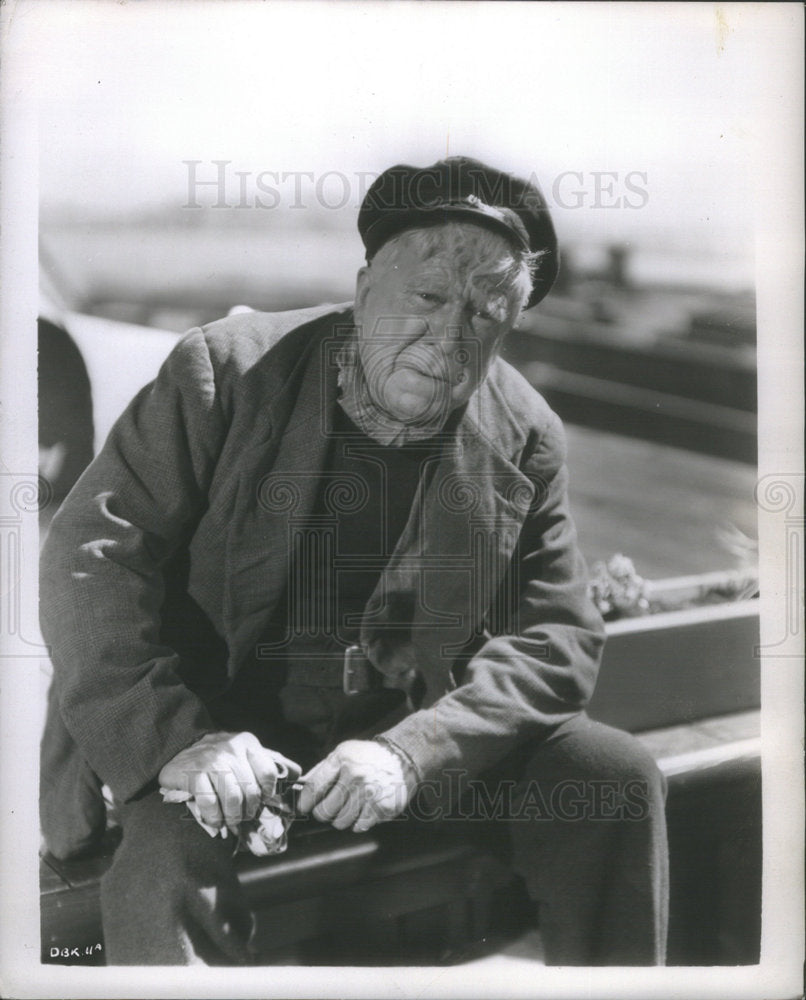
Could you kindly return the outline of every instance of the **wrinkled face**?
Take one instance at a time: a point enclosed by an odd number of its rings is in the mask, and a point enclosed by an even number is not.
[[[374,405],[404,424],[444,421],[452,409],[467,401],[485,376],[501,342],[517,318],[521,304],[519,296],[503,286],[500,276],[493,276],[483,254],[455,254],[447,245],[428,253],[404,235],[387,254],[381,249],[372,264],[358,273],[355,315],[358,330],[358,354]],[[507,253],[506,241],[500,240],[502,251]]]

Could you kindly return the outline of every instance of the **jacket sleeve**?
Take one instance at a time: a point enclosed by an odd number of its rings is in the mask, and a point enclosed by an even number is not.
[[[539,739],[583,709],[592,693],[604,642],[604,623],[587,595],[587,569],[576,542],[576,533],[568,506],[564,431],[555,415],[523,469],[535,487],[535,494],[510,565],[508,585],[516,582],[517,612],[503,634],[490,634],[467,663],[459,685],[428,708],[413,713],[382,735],[381,739],[402,751],[413,763],[421,780],[431,779],[446,768],[460,768],[471,777],[492,766],[523,740]]]
[[[43,634],[51,649],[56,689],[64,723],[94,772],[107,783],[118,800],[128,800],[146,785],[177,752],[215,728],[202,702],[180,681],[177,653],[160,642],[159,629],[164,587],[162,568],[171,554],[193,529],[202,509],[226,428],[209,353],[201,330],[193,330],[178,343],[163,365],[155,381],[138,394],[114,426],[103,449],[82,476],[52,522],[42,554],[40,573],[40,612]]]

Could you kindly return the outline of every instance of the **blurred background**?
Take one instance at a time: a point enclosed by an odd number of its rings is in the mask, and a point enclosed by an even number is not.
[[[449,153],[470,155],[541,181],[564,249],[558,287],[511,335],[504,354],[543,392],[567,424],[573,507],[584,552],[591,563],[624,552],[641,575],[653,579],[745,567],[755,560],[756,367],[751,144],[759,101],[765,98],[763,50],[753,39],[753,5],[645,4],[170,4],[145,2],[55,4],[43,26],[39,51],[42,318],[40,325],[40,451],[42,472],[55,488],[46,521],[129,397],[152,376],[179,334],[242,305],[271,311],[350,299],[363,250],[354,224],[362,195],[377,173],[397,162],[427,165]]]

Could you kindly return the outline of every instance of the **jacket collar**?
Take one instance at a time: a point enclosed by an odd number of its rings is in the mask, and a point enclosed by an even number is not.
[[[406,527],[368,605],[361,641],[377,669],[393,678],[414,670],[420,673],[426,684],[426,704],[430,704],[453,686],[450,668],[462,650],[482,633],[493,600],[498,596],[534,493],[533,485],[503,449],[514,457],[525,436],[494,388],[485,382],[477,391],[427,485],[418,492]]]
[[[497,362],[468,404],[425,489],[419,488],[409,519],[368,606],[361,640],[378,670],[395,677],[415,667],[435,693],[449,676],[449,664],[479,629],[509,562],[534,491],[530,481],[511,460],[523,447],[524,433],[498,385],[501,362]],[[311,338],[279,397],[268,401],[271,416],[253,444],[242,455],[237,498],[228,534],[224,621],[230,651],[229,670],[233,675],[257,645],[287,584],[290,552],[312,513],[328,456],[328,438],[337,397],[338,366],[335,358],[352,315],[340,313]]]

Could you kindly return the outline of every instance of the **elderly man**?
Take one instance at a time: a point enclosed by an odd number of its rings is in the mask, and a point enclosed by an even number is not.
[[[282,778],[302,781],[296,809],[339,829],[360,831],[398,816],[427,793],[430,816],[456,808],[456,774],[497,794],[506,789],[513,862],[537,903],[548,962],[560,964],[649,964],[663,961],[666,913],[666,857],[661,778],[633,739],[585,718],[603,640],[601,621],[586,597],[586,577],[568,510],[562,427],[541,397],[496,354],[522,310],[542,300],[557,274],[558,250],[548,210],[537,186],[469,159],[453,157],[424,170],[402,165],[384,172],[368,192],[357,221],[367,253],[351,308],[239,315],[190,332],[174,349],[155,380],[134,399],[53,522],[43,555],[42,620],[55,668],[43,753],[42,820],[50,848],[62,857],[88,847],[104,824],[99,787],[107,784],[119,810],[124,838],[101,888],[107,959],[113,963],[250,962],[250,918],[232,866],[232,841],[213,834],[253,818]],[[160,790],[188,798],[199,823],[189,822],[186,805],[162,801]]]

